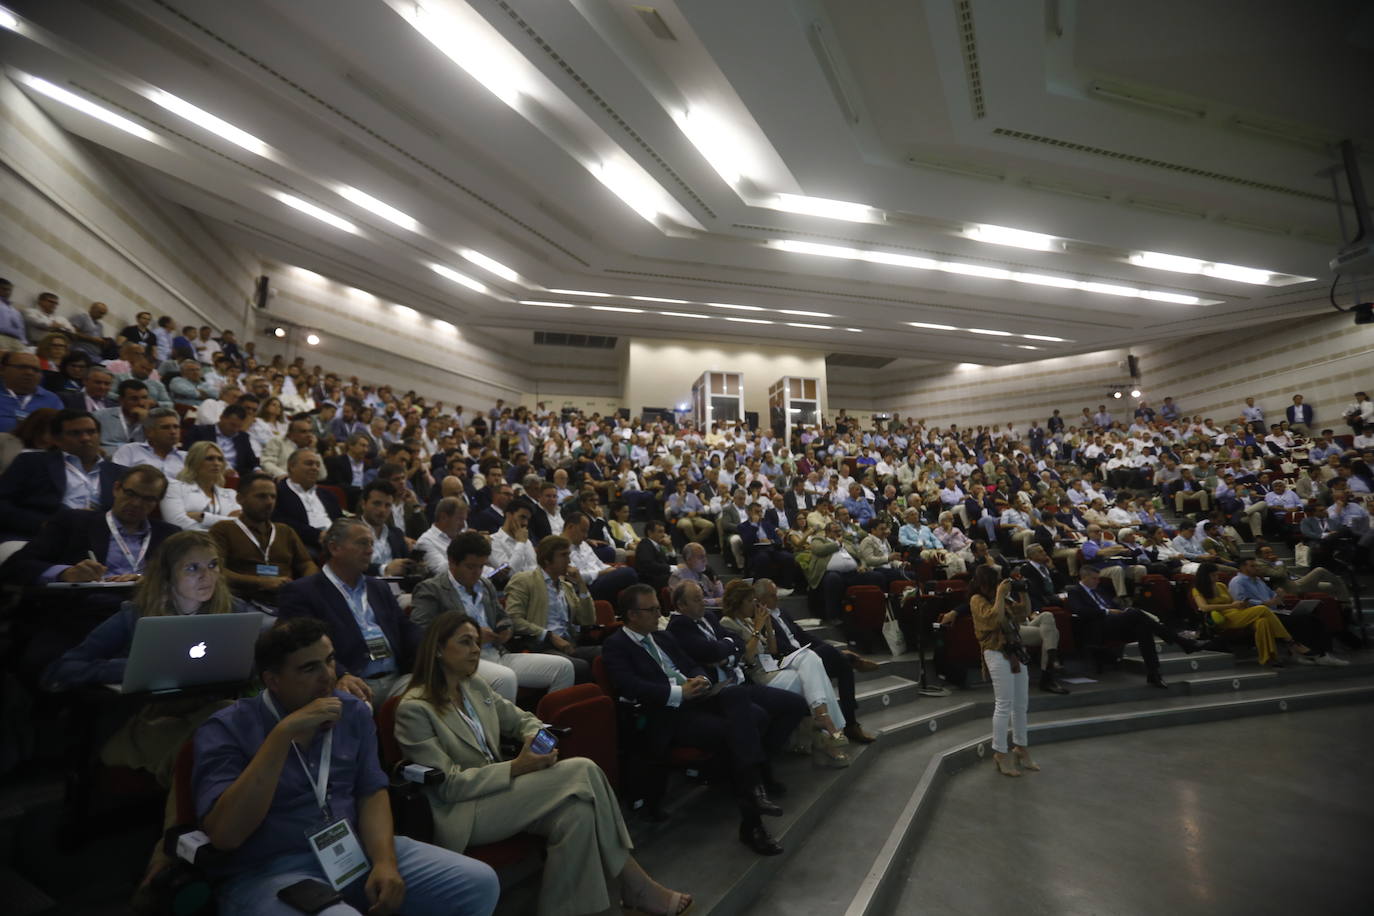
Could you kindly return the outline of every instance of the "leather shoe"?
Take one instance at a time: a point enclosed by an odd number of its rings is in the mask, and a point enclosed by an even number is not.
[[[1162,677],[1162,675],[1157,672],[1147,675],[1146,681],[1148,685],[1162,689],[1167,689],[1168,685]]]
[[[751,827],[746,824],[742,824],[739,833],[739,840],[756,853],[765,856],[772,856],[781,854],[785,849],[773,838],[761,823]]]
[[[1177,638],[1177,645],[1187,654],[1191,654],[1203,648],[1198,641],[1184,637]]]
[[[771,797],[784,797],[787,793],[787,787],[782,783],[770,777],[763,780],[762,785],[765,792]]]
[[[756,786],[750,791],[748,800],[750,805],[757,814],[777,817],[783,815],[783,809],[770,799],[764,786],[761,784]]]
[[[860,744],[870,744],[876,741],[876,736],[867,732],[856,722],[851,722],[845,726],[843,733],[849,741]]]

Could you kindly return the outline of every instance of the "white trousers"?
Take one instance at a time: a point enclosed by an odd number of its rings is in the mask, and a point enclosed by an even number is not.
[[[822,660],[812,651],[804,650],[792,660],[787,668],[778,672],[767,682],[767,686],[790,691],[801,695],[811,709],[824,705],[835,727],[842,730],[847,723],[840,710],[834,686],[826,673]]]
[[[999,651],[984,650],[984,658],[994,689],[994,710],[992,720],[992,745],[995,752],[1007,753],[1007,731],[1010,723],[1013,746],[1027,747],[1028,674],[1026,665],[1021,665],[1019,672],[1012,674],[1010,660]]]
[[[513,653],[503,656],[498,663],[483,657],[479,662],[477,673],[499,694],[511,702],[515,701],[518,687],[547,688],[550,692],[572,686],[574,682],[574,667],[571,659],[546,653]]]

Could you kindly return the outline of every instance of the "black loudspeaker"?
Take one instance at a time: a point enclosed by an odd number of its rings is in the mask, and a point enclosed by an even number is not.
[[[1129,375],[1131,379],[1138,379],[1140,374],[1139,371],[1139,362],[1137,357],[1129,354],[1127,359]]]
[[[266,309],[270,292],[269,276],[263,275],[256,278],[253,299],[253,306],[259,309]]]

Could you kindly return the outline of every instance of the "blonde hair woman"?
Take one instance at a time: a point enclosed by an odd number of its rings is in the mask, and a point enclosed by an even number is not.
[[[207,529],[217,522],[238,516],[241,512],[235,491],[224,486],[226,462],[223,453],[214,442],[201,441],[193,444],[187,454],[183,469],[174,480],[170,480],[159,510],[164,520],[183,529]]]

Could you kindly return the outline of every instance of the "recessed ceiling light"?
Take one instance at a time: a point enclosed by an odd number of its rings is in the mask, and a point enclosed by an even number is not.
[[[1077,288],[1079,282],[1073,278],[1051,275],[1017,272],[1013,272],[1011,279],[1017,282],[1058,288],[1073,289]]]
[[[1136,288],[1119,285],[1088,281],[1078,283],[1079,289],[1089,292],[1128,297],[1138,297],[1141,291]]]
[[[220,137],[262,157],[270,157],[270,149],[266,143],[251,134],[208,112],[166,91],[156,88],[145,91],[144,95],[156,104]]]
[[[420,34],[482,85],[508,105],[515,107],[526,85],[525,69],[516,51],[477,22],[455,15],[448,8],[438,9],[434,3],[397,4],[397,10]]]
[[[838,200],[785,193],[776,194],[775,208],[794,213],[858,222],[871,222],[880,221],[883,217],[882,212],[868,205]]]
[[[1012,273],[1006,269],[959,262],[938,262],[938,269],[945,272],[991,279],[1011,279]]]
[[[709,302],[704,305],[717,308],[732,310],[758,312],[765,311],[765,309],[755,306],[733,304],[725,303]]]
[[[734,316],[726,316],[724,320],[733,322],[759,324],[773,324],[774,322],[770,320],[740,317]]]
[[[284,204],[341,230],[354,234],[359,232],[358,227],[354,224],[309,202],[288,193],[273,190],[272,195]]]
[[[690,313],[684,313],[672,311],[664,311],[657,313],[662,316],[695,319],[705,319],[714,318],[714,316]]]
[[[967,370],[981,368],[982,364],[971,362],[961,362],[956,365],[956,369]]]
[[[612,312],[639,314],[643,313],[644,309],[617,306],[597,305],[593,305],[588,308],[594,310]]]
[[[746,142],[729,122],[704,105],[695,105],[675,117],[676,122],[685,135],[722,179],[732,186],[737,185],[745,174],[750,170],[741,153]]]
[[[833,330],[833,326],[821,324],[817,324],[793,322],[787,322],[787,326],[797,328],[814,329]]]
[[[1139,252],[1129,256],[1129,261],[1135,265],[1153,269],[1158,269],[1184,273],[1201,273],[1205,262],[1198,259],[1153,252]]]
[[[645,296],[630,296],[626,298],[636,301],[670,304],[690,304],[690,300]]]
[[[16,17],[6,9],[0,7],[0,27],[17,32],[19,23]]]
[[[820,312],[802,310],[786,309],[778,309],[777,311],[782,314],[806,317],[828,318],[835,317],[833,314]]]
[[[1025,350],[1030,350],[1035,351],[1041,349],[1041,348],[1031,345],[1015,345],[1019,348]]]
[[[496,260],[478,251],[471,249],[462,249],[458,252],[463,258],[492,274],[513,283],[520,283],[520,277],[516,271]]]
[[[394,304],[393,308],[399,316],[405,319],[413,320],[419,317],[419,313],[415,309],[399,304]]]
[[[1139,294],[1141,298],[1152,300],[1178,304],[1193,305],[1198,304],[1202,301],[1196,296],[1159,291],[1143,290]]]
[[[648,222],[655,223],[660,215],[662,199],[666,192],[649,178],[629,166],[612,162],[602,162],[588,166],[593,175],[610,191]]]
[[[854,327],[848,327],[844,329],[848,332],[858,333],[862,333],[862,329]]]
[[[1218,263],[1214,263],[1204,268],[1204,273],[1215,278],[1260,285],[1269,283],[1272,277],[1271,273],[1267,271],[1234,265]]]
[[[980,224],[967,229],[965,234],[968,238],[985,243],[1044,251],[1048,251],[1058,245],[1056,238],[1049,235],[993,225]]]
[[[1007,332],[999,330],[974,328],[965,329],[970,333],[981,335],[992,336],[1007,337],[1014,336],[1011,332]]]
[[[480,293],[486,294],[490,291],[485,285],[470,277],[441,264],[431,264],[431,269],[442,276],[461,285]]]
[[[311,346],[316,346],[321,342],[321,338],[316,333],[312,332],[307,334],[305,339],[307,344]]]
[[[610,298],[614,295],[608,293],[555,288],[548,291],[550,292],[562,295],[570,295],[587,297],[606,298]]]
[[[40,93],[118,129],[149,142],[160,143],[158,136],[146,128],[114,112],[41,78],[25,73],[18,73],[18,79],[26,85]]]
[[[947,331],[954,331],[958,329],[954,326],[934,323],[918,322],[911,321],[906,323],[911,326],[924,329]]]
[[[339,194],[359,206],[401,227],[413,232],[419,232],[419,224],[413,217],[373,197],[358,189],[346,184],[340,184],[337,189]]]
[[[1027,334],[1022,334],[1022,338],[1050,342],[1066,342],[1066,339],[1054,336]]]
[[[519,304],[552,308],[569,309],[578,307],[573,304],[554,301],[540,300],[519,300]]]

